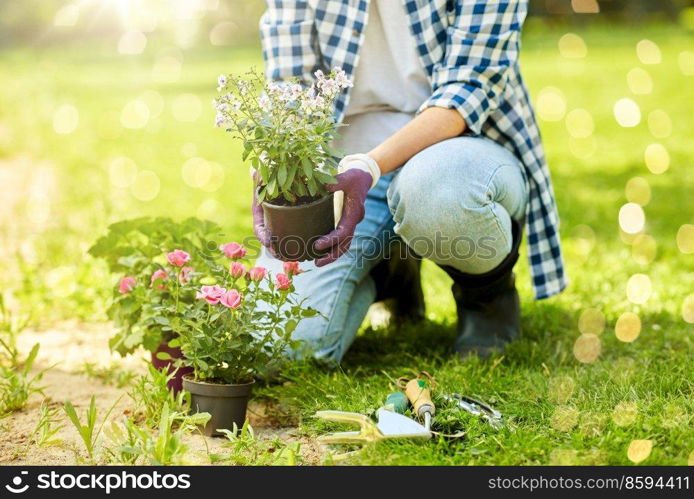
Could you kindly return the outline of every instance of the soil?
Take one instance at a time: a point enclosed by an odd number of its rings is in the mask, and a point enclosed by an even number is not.
[[[128,387],[119,388],[80,373],[86,361],[102,367],[116,366],[120,369],[140,374],[146,372],[147,352],[122,358],[109,352],[108,339],[112,332],[108,326],[87,326],[80,324],[65,323],[46,331],[25,331],[19,337],[19,348],[26,354],[36,342],[41,342],[41,347],[35,367],[36,372],[52,366],[45,374],[40,385],[44,387],[45,401],[50,408],[58,408],[62,426],[56,437],[61,441],[57,444],[39,447],[30,441],[39,417],[39,409],[44,398],[41,394],[33,394],[23,410],[12,413],[0,421],[0,465],[72,465],[86,462],[86,453],[77,431],[67,419],[62,410],[63,403],[68,400],[72,402],[81,418],[90,402],[91,397],[95,396],[98,409],[97,426],[102,416],[118,400],[109,421],[119,418],[133,410],[131,399],[126,395]],[[297,431],[296,423],[285,417],[272,404],[252,400],[247,415],[257,440],[273,440],[278,438],[286,444],[300,443],[300,463],[312,465],[321,464],[324,454],[317,443]],[[192,433],[187,439],[191,464],[210,464],[205,448],[214,454],[226,454],[223,445],[227,440],[223,438],[211,438]]]
[[[283,197],[279,197],[269,200],[264,201],[265,205],[266,204],[277,206],[299,206],[307,204],[320,200],[324,196],[298,196],[294,202],[290,202]]]

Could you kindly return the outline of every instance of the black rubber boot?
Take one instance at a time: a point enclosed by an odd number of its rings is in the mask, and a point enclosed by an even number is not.
[[[494,269],[484,274],[466,274],[447,266],[441,266],[452,278],[454,282],[452,288],[457,307],[458,323],[457,329],[458,335],[453,347],[454,351],[463,357],[475,354],[482,358],[487,358],[496,352],[502,352],[507,344],[520,336],[520,300],[516,289],[513,268],[518,259],[518,252],[522,235],[522,222],[512,221],[513,244],[510,254]]]
[[[376,302],[383,302],[391,314],[391,320],[396,323],[411,322],[419,322],[425,318],[425,306],[420,274],[421,264],[421,259],[409,252],[409,255],[402,255],[401,248],[397,243],[390,250],[386,258],[376,265],[370,273],[376,284],[377,291]]]

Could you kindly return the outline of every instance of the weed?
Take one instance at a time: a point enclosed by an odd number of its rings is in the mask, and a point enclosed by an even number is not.
[[[103,418],[100,425],[96,428],[97,418],[97,411],[95,397],[92,395],[89,407],[85,413],[85,422],[83,425],[73,405],[70,401],[66,401],[64,405],[64,410],[70,420],[78,432],[84,444],[89,460],[94,461],[95,452],[97,441],[107,419],[119,401],[121,397],[118,398],[109,409]]]

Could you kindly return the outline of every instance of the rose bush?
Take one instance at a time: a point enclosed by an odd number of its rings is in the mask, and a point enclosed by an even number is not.
[[[107,235],[99,239],[90,250],[91,255],[105,259],[112,271],[119,274],[109,312],[117,328],[117,333],[110,342],[111,348],[125,355],[141,346],[153,352],[163,343],[172,348],[181,348],[186,358],[176,362],[194,367],[196,379],[232,383],[246,382],[268,369],[275,370],[289,348],[297,347],[290,337],[300,320],[316,315],[316,311],[306,307],[294,297],[291,277],[301,271],[298,264],[288,263],[283,272],[273,276],[265,268],[248,266],[243,260],[247,253],[246,248],[235,242],[219,245],[213,241],[222,233],[216,225],[194,219],[178,223],[166,218],[144,218],[112,224]],[[173,360],[163,351],[156,355],[160,360]]]

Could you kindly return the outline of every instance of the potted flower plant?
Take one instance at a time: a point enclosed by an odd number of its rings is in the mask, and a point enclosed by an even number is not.
[[[191,406],[194,411],[210,413],[211,417],[203,429],[205,435],[219,435],[218,429],[242,428],[245,419],[247,405],[255,378],[276,372],[286,358],[287,350],[299,346],[290,336],[301,319],[317,314],[315,310],[303,306],[293,295],[292,276],[300,272],[297,262],[285,262],[285,273],[278,273],[273,276],[263,267],[248,268],[241,261],[246,251],[236,243],[229,243],[222,248],[233,260],[230,266],[211,265],[206,269],[205,276],[196,283],[188,282],[182,287],[186,290],[194,290],[196,300],[177,309],[179,316],[179,334],[175,344],[181,348],[184,356],[177,361],[178,366],[192,367],[193,373],[183,377],[183,388],[191,394]]]
[[[195,301],[194,293],[183,293],[180,288],[196,275],[197,269],[205,269],[210,259],[224,257],[213,242],[223,231],[214,223],[191,218],[181,222],[175,222],[169,218],[154,218],[144,217],[115,223],[109,227],[107,234],[98,239],[89,251],[91,255],[105,260],[111,272],[118,276],[114,286],[112,302],[108,310],[108,315],[115,323],[116,333],[109,342],[111,349],[122,355],[131,353],[141,346],[150,351],[152,364],[160,370],[174,371],[173,360],[182,355],[180,348],[173,341],[177,336],[177,328],[172,325],[172,306]],[[176,391],[182,390],[182,376],[193,369],[188,367],[179,369],[169,382],[169,387]],[[187,248],[187,252],[174,250],[181,247]]]
[[[262,75],[252,71],[241,77],[222,75],[218,81],[218,91],[222,94],[214,102],[217,112],[216,125],[225,129],[241,140],[243,145],[243,160],[250,160],[257,186],[256,197],[262,208],[274,251],[285,261],[299,261],[315,259],[320,256],[312,247],[315,240],[331,231],[335,225],[333,194],[328,193],[325,186],[336,182],[337,154],[330,145],[336,134],[338,125],[333,118],[333,104],[340,92],[352,84],[343,70],[335,68],[328,76],[317,70],[315,82],[309,87],[302,86],[297,80],[266,83]]]

